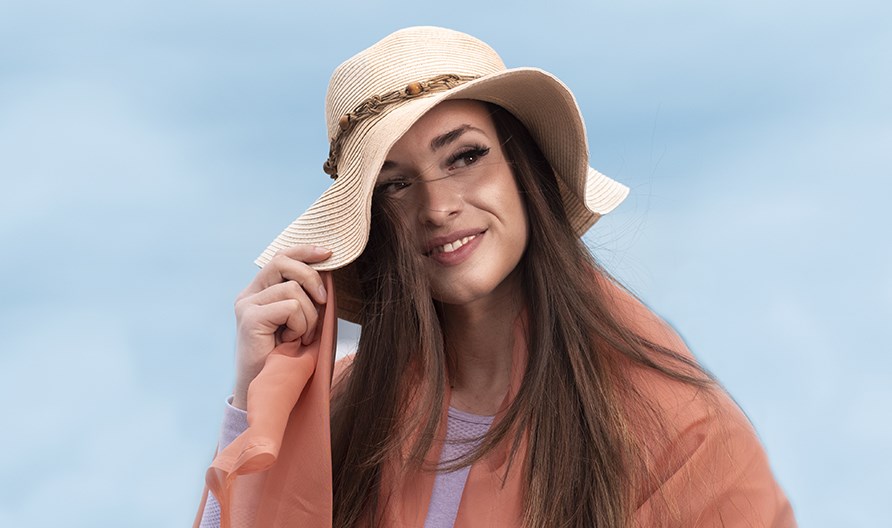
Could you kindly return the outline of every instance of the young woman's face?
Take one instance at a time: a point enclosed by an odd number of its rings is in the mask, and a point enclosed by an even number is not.
[[[478,301],[497,300],[503,296],[516,294],[519,287],[516,275],[512,275],[526,247],[528,235],[526,213],[513,172],[504,155],[487,107],[478,101],[455,100],[442,102],[416,122],[413,126],[391,149],[376,183],[376,194],[395,201],[414,227],[413,232],[418,251],[423,254],[435,298],[446,304],[465,305]]]

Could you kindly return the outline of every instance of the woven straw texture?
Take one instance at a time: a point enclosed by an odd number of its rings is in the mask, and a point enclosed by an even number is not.
[[[254,262],[262,268],[278,251],[299,244],[310,244],[325,247],[333,251],[330,259],[312,266],[318,270],[337,270],[334,275],[339,298],[339,317],[360,323],[358,315],[361,305],[354,273],[349,265],[361,254],[368,240],[372,193],[377,176],[390,148],[422,116],[436,104],[449,99],[474,99],[498,104],[513,114],[527,127],[556,172],[568,215],[576,232],[581,235],[603,215],[615,208],[628,194],[628,188],[589,167],[585,127],[575,99],[569,89],[553,75],[536,68],[506,69],[498,54],[482,41],[460,32],[434,27],[416,27],[398,31],[344,62],[333,72],[326,100],[326,117],[329,136],[333,141],[340,131],[339,120],[366,100],[442,74],[453,74],[477,78],[449,90],[419,96],[388,107],[380,113],[356,123],[342,140],[335,181],[310,208],[283,231]]]

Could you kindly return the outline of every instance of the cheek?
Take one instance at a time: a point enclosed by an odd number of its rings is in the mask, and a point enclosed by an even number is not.
[[[503,224],[506,231],[511,241],[520,246],[517,250],[522,253],[526,246],[528,235],[528,219],[525,204],[512,174],[492,190],[493,204],[493,211]]]
[[[518,201],[513,223],[509,226],[511,230],[511,237],[514,242],[513,253],[516,259],[515,266],[517,265],[525,252],[529,237],[529,230],[528,221],[526,213],[526,209],[518,196]]]
[[[525,252],[529,238],[528,219],[525,204],[512,178],[507,184],[495,186],[486,193],[486,204],[487,212],[495,218],[495,222],[490,226],[492,237],[490,251],[487,255],[490,272],[500,276],[510,274],[519,264]]]

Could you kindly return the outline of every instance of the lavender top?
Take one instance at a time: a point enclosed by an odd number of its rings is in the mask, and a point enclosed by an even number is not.
[[[440,456],[440,463],[453,461],[468,453],[478,446],[483,436],[488,430],[493,420],[493,416],[481,416],[472,414],[450,407],[448,411],[446,438]],[[438,473],[435,479],[424,528],[449,528],[453,526],[457,514],[463,491],[470,470],[469,466],[452,472]]]
[[[462,493],[471,467],[466,467],[456,471],[436,474],[427,516],[424,528],[449,528],[453,526],[461,500]],[[449,462],[461,457],[475,448],[491,425],[493,417],[475,415],[450,407],[448,411],[446,440],[443,447],[440,458],[441,463]],[[240,434],[247,429],[247,412],[231,406],[231,396],[227,401],[219,441],[219,449],[226,447]],[[219,505],[213,495],[209,493],[199,528],[220,528],[220,514]]]

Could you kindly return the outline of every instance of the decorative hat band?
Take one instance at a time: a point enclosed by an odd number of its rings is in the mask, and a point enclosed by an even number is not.
[[[365,100],[350,112],[340,117],[338,121],[338,130],[336,136],[331,139],[329,157],[323,165],[323,171],[335,180],[338,176],[337,167],[342,147],[350,131],[361,121],[367,118],[381,113],[394,104],[430,93],[445,91],[480,77],[476,76],[450,74],[443,74],[424,81],[411,82],[402,89],[389,92],[383,95],[374,95]]]

